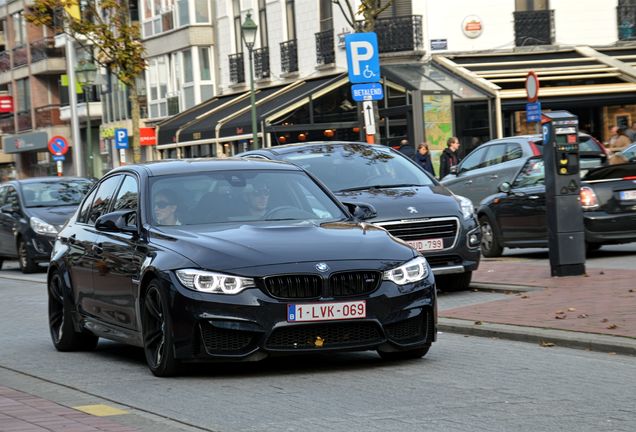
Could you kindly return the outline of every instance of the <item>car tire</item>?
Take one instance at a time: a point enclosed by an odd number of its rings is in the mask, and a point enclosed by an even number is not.
[[[87,331],[76,332],[72,316],[72,308],[71,303],[68,297],[68,292],[62,276],[59,271],[55,271],[47,284],[48,300],[49,327],[52,340],[55,347],[58,351],[66,352],[71,351],[89,351],[96,348],[98,341],[98,337]]]
[[[417,359],[423,357],[427,354],[429,350],[431,345],[429,344],[423,347],[415,349],[402,351],[390,351],[392,352],[378,350],[378,353],[383,360],[388,361],[397,361]]]
[[[481,252],[484,257],[501,257],[504,248],[501,246],[492,222],[488,216],[480,216],[479,221],[482,236],[481,245]]]
[[[21,237],[18,241],[18,249],[17,247],[19,267],[21,271],[25,274],[34,273],[38,271],[39,267],[37,263],[31,258],[29,254],[29,250],[25,241]]]
[[[147,363],[149,368],[154,375],[158,377],[165,377],[174,376],[177,372],[179,364],[175,357],[174,350],[173,327],[166,296],[160,284],[157,280],[152,280],[149,285],[144,296],[143,302],[142,319],[142,328],[144,351]]]
[[[468,289],[470,285],[472,278],[472,271],[466,271],[466,272],[457,274],[443,275],[438,276],[435,278],[436,282],[436,288],[444,292],[464,291]]]

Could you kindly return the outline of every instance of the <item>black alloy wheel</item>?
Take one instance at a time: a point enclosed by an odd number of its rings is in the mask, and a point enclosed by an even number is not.
[[[48,283],[48,298],[49,326],[52,340],[55,347],[58,351],[68,351],[93,350],[97,345],[98,341],[98,337],[86,331],[80,332],[75,331],[71,315],[71,307],[67,295],[63,279],[59,272],[55,271]]]
[[[149,368],[154,375],[160,377],[166,377],[175,375],[178,368],[178,362],[175,357],[172,330],[172,323],[166,298],[162,291],[158,281],[151,281],[144,298],[142,315],[143,341],[146,360]]]
[[[410,350],[389,352],[387,351],[382,351],[378,350],[378,353],[383,360],[390,361],[397,361],[417,359],[423,357],[427,354],[429,350],[431,345],[429,344],[425,346],[420,348]]]
[[[28,248],[26,243],[22,238],[18,240],[18,255],[19,267],[23,274],[33,273],[38,271],[39,267],[37,263],[30,257]]]
[[[482,236],[481,247],[481,252],[484,257],[501,257],[504,248],[501,246],[497,237],[496,232],[489,217],[487,216],[480,216],[479,221]]]

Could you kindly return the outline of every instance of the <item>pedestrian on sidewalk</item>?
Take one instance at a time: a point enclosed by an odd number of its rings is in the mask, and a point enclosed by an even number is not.
[[[440,156],[440,180],[450,173],[450,168],[458,164],[459,160],[457,152],[460,146],[459,139],[456,137],[450,137],[447,142],[447,148],[443,150],[442,154]]]
[[[432,163],[431,156],[428,144],[425,142],[423,142],[418,145],[417,152],[415,156],[415,160],[417,164],[421,166],[424,170],[428,172],[435,178],[434,168]]]

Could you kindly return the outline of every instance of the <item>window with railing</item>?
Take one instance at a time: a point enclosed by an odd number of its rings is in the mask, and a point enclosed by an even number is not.
[[[35,123],[37,128],[44,127],[48,127],[52,126],[65,124],[65,122],[60,119],[60,105],[48,105],[36,108],[35,109]]]
[[[619,40],[636,40],[636,0],[619,0],[617,8],[617,15],[618,37]]]
[[[334,35],[332,29],[330,29],[325,31],[319,32],[315,34],[316,46],[316,52],[317,64],[322,65],[334,63],[335,61]]]
[[[51,58],[63,58],[65,54],[64,49],[60,47],[56,49],[54,39],[55,38],[49,37],[35,41],[30,44],[31,56],[31,61],[34,62]]]
[[[514,18],[515,40],[516,47],[540,45],[550,45],[554,43],[555,30],[554,25],[554,10],[529,10],[527,11],[515,11],[513,14]]]
[[[376,19],[375,30],[378,36],[379,53],[401,52],[410,51],[419,51],[423,49],[423,28],[421,15],[411,15],[407,16],[399,16],[388,18]]]
[[[243,53],[237,53],[229,55],[229,60],[230,80],[233,84],[244,83],[245,79],[244,60]]]
[[[285,42],[280,43],[281,57],[281,69],[283,73],[287,73],[299,71],[298,70],[297,40],[293,39]]]
[[[30,130],[32,129],[32,125],[31,112],[29,111],[22,111],[17,113],[16,118],[17,116],[17,131],[21,131]]]
[[[255,79],[260,79],[269,78],[270,76],[269,47],[264,47],[262,48],[253,50],[254,62],[254,67]]]
[[[28,63],[27,48],[26,46],[19,46],[12,49],[13,56],[13,68],[24,66]]]
[[[15,127],[14,119],[14,115],[12,114],[3,114],[0,118],[0,133],[5,134],[14,134],[16,130]]]
[[[5,72],[11,70],[10,55],[8,51],[3,51],[1,52],[0,53],[0,72]]]

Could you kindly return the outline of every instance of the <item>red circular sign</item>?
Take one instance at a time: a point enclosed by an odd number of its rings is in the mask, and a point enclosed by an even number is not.
[[[56,156],[60,156],[65,154],[69,151],[69,146],[68,142],[65,137],[57,135],[59,136],[54,136],[49,140],[48,144],[48,148],[51,153]]]
[[[535,72],[530,71],[527,76],[525,84],[525,88],[527,93],[527,98],[528,102],[537,102],[538,99],[539,89],[540,88],[539,79]]]

